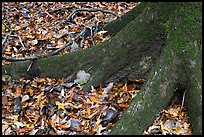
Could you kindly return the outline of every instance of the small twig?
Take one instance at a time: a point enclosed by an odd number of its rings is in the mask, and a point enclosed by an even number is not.
[[[183,94],[182,103],[180,112],[182,112],[183,107],[185,98],[186,90]]]
[[[93,68],[93,66],[92,66],[88,68],[87,71],[87,72]]]
[[[26,49],[24,45],[20,36],[15,35],[11,35],[11,32],[10,34],[6,34],[11,37],[15,37],[19,38],[19,40],[23,48]],[[3,33],[3,35],[4,35],[4,34]],[[3,45],[3,44],[2,43],[2,45]]]
[[[11,61],[15,62],[13,61],[19,61],[32,60],[37,59],[39,58],[35,56],[29,57],[15,58],[10,57],[5,55],[2,55],[2,59],[4,60]]]
[[[19,11],[14,7],[13,9],[17,11],[18,13]]]
[[[23,48],[26,49],[24,45],[20,36],[18,36],[20,42]]]
[[[30,65],[28,67],[27,72],[30,71],[32,64],[33,66],[33,60]]]
[[[55,17],[52,15],[48,13],[50,12],[45,11],[46,14],[50,17],[54,19]]]
[[[94,43],[94,41],[93,30],[93,26],[89,29],[91,29],[91,36],[92,46],[96,45]]]
[[[11,30],[9,34],[6,34],[6,35],[3,41],[2,40],[2,44],[3,46],[6,41],[8,37],[12,32]]]
[[[13,29],[12,29],[10,21],[6,22],[8,23],[9,29],[9,30],[13,32]]]
[[[87,8],[80,8],[82,9],[77,9],[72,12],[67,18],[66,20],[57,24],[57,26],[67,22],[72,19],[72,16],[78,12],[81,11],[96,12],[101,11],[99,12],[107,13],[111,14],[117,17],[118,19],[120,16],[118,14],[108,10],[99,9]]]
[[[3,22],[2,22],[5,27],[11,31],[11,29]]]

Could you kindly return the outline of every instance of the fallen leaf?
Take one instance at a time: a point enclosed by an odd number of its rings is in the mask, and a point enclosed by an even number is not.
[[[101,104],[104,104],[100,101],[99,101],[98,97],[91,96],[89,97],[90,101]]]
[[[177,132],[178,132],[183,129],[179,126],[177,126],[172,129],[175,130]]]
[[[38,40],[36,39],[34,40],[32,40],[31,43],[33,46],[37,44],[38,42]]]
[[[61,102],[57,101],[55,102],[58,107],[58,111],[60,109],[65,110],[65,104],[63,103],[59,103]]]
[[[21,27],[19,26],[17,26],[13,29],[16,31],[21,29]]]
[[[24,102],[28,100],[29,100],[30,96],[29,98],[29,95],[24,95],[22,98],[22,102]]]

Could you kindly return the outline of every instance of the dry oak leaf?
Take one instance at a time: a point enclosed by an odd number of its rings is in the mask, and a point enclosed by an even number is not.
[[[89,97],[90,101],[100,104],[104,104],[100,101],[99,101],[98,97],[91,96]]]

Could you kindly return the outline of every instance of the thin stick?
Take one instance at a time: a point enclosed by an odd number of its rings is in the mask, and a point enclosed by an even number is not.
[[[20,36],[18,36],[20,42],[23,48],[26,49],[24,45]]]
[[[93,27],[89,28],[91,29],[91,36],[92,46],[95,46],[94,40]]]
[[[3,46],[6,41],[8,37],[12,32],[11,30],[9,34],[6,34],[6,35],[3,41],[2,40],[2,44]]]
[[[66,20],[57,24],[57,26],[61,25],[61,24],[65,23],[70,20],[71,20],[73,15],[78,12],[81,11],[96,12],[101,11],[99,12],[107,13],[111,14],[117,17],[118,19],[119,17],[119,15],[118,14],[108,10],[99,9],[87,8],[80,8],[82,9],[77,9],[72,12],[67,18]]]
[[[183,96],[181,108],[180,113],[182,111],[184,103],[186,91],[183,93]]]
[[[50,12],[45,11],[46,14],[53,19],[56,18],[54,16],[49,13]]]
[[[46,11],[49,13],[58,12],[56,11],[62,10],[74,8],[77,8],[74,6],[67,6],[69,7],[64,7],[55,9],[50,11]]]
[[[24,49],[26,49],[24,45],[20,36],[15,35],[11,35],[11,33],[10,33],[6,35],[9,35],[7,36],[14,37],[18,37],[21,44]],[[3,35],[4,35],[4,34],[3,33]],[[3,45],[3,44],[2,43],[2,45]]]
[[[3,20],[2,22],[5,26],[5,27],[11,31],[12,31],[11,28],[8,27],[4,22]]]

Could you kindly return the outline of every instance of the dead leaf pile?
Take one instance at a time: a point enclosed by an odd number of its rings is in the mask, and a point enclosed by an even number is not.
[[[155,120],[152,126],[151,126],[146,130],[148,131],[144,131],[143,135],[192,135],[192,131],[190,127],[186,110],[185,106],[181,111],[181,104],[177,103],[173,103],[175,104],[172,104],[161,111],[158,116]]]

